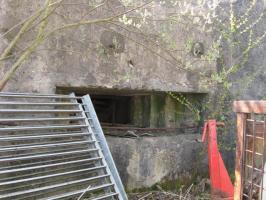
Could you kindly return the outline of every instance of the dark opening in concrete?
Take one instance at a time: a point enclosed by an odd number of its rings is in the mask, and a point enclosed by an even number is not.
[[[57,93],[69,94],[69,93],[73,92],[78,96],[82,96],[88,94],[90,95],[99,119],[104,129],[105,128],[109,128],[109,130],[126,130],[143,131],[156,130],[160,131],[164,130],[177,131],[181,133],[181,129],[187,130],[184,132],[195,132],[199,126],[199,121],[196,117],[191,108],[190,108],[183,103],[174,98],[166,92],[160,91],[148,91],[124,89],[116,89],[80,87],[57,87]],[[200,109],[202,100],[206,94],[176,93],[180,99],[187,101],[197,109]]]
[[[131,117],[130,119],[131,113],[131,105],[132,97],[128,96],[105,95],[104,95],[91,95],[91,98],[93,103],[100,122],[113,125],[118,124],[130,124],[131,122]]]

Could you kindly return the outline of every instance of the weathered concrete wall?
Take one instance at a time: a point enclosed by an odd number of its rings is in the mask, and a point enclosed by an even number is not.
[[[101,36],[105,31],[116,27],[106,25],[100,26],[94,25],[80,27],[74,30],[70,29],[51,36],[25,61],[5,87],[5,91],[54,93],[58,87],[95,88],[113,88],[133,90],[160,91],[193,92],[198,93],[203,91],[200,85],[198,77],[188,71],[180,70],[176,64],[171,64],[142,46],[146,45],[158,54],[164,54],[155,46],[150,47],[150,43],[134,34],[115,29],[124,35],[124,51],[115,54],[107,51],[102,47]],[[132,139],[112,137],[107,138],[113,155],[119,171],[125,184],[128,189],[148,187],[165,180],[173,180],[184,178],[191,178],[189,173],[199,169],[198,156],[202,146],[194,141],[196,135],[180,135],[172,136]],[[43,1],[12,1],[0,0],[0,35],[32,13],[41,5]],[[209,40],[207,35],[201,36],[197,33],[184,31],[184,27],[171,28],[173,42],[181,51],[177,51],[176,59],[183,59],[187,62],[191,57],[194,61],[198,60],[184,50],[188,38],[192,38],[203,43],[207,49]],[[159,102],[153,97],[151,112],[151,121],[143,122],[153,127],[164,126],[172,127],[176,122],[176,118],[170,107],[164,110],[164,105],[160,108]],[[82,16],[88,7],[78,4],[86,1],[88,5],[90,1],[79,0],[74,7],[64,6],[60,11],[72,20]],[[49,22],[48,31],[59,25],[73,22],[67,20],[61,15],[55,14]],[[12,55],[16,54],[20,48],[25,48],[35,34],[29,32],[23,37],[23,41],[18,44],[19,48],[13,51]],[[154,15],[164,17],[167,13],[169,8],[158,3],[154,7]],[[203,62],[196,62],[195,68],[208,71],[215,70],[215,65],[210,65]],[[0,49],[3,49],[14,36],[17,29],[0,40]],[[15,60],[11,59],[6,64],[5,68],[0,70],[0,78]],[[106,11],[103,9],[91,17],[104,16]],[[156,37],[156,33],[148,33],[148,37]],[[161,118],[167,115],[165,123]],[[169,12],[180,12],[177,10],[169,10]],[[162,29],[159,25],[156,29]],[[169,104],[174,108],[175,104]],[[104,40],[109,39],[105,36]],[[113,2],[119,3],[118,0]]]
[[[115,162],[123,182],[128,190],[145,187],[150,187],[157,183],[165,181],[174,180],[182,182],[185,179],[192,179],[193,174],[202,173],[208,169],[206,156],[203,152],[204,145],[195,141],[196,138],[199,138],[199,135],[191,134],[186,135],[151,137],[130,138],[106,137],[109,145]]]
[[[94,87],[120,88],[165,91],[192,92],[200,92],[204,90],[200,85],[197,75],[180,69],[177,63],[171,64],[166,60],[171,58],[164,59],[148,50],[151,48],[155,53],[163,55],[164,53],[158,48],[132,32],[126,32],[121,29],[108,25],[104,24],[102,25],[94,25],[82,26],[77,29],[68,29],[55,34],[48,38],[35,52],[19,69],[10,81],[5,89],[6,91],[51,92],[55,92],[57,86]],[[170,28],[168,32],[173,34],[172,41],[177,47],[176,59],[188,62],[190,58],[196,63],[193,67],[202,71],[215,71],[215,65],[199,61],[184,50],[188,38],[192,38],[203,43],[207,51],[210,40],[207,35],[202,35],[192,31],[185,31],[186,26],[166,27],[159,24],[155,31],[147,33],[147,37],[156,38],[157,30]],[[34,4],[29,1],[8,1],[2,0],[0,6],[0,33],[4,32],[16,24],[22,19],[29,15],[41,5],[43,1],[34,1]],[[49,22],[48,31],[63,24],[70,23],[83,15],[88,9],[85,5],[90,5],[89,1],[80,0],[75,2],[75,6],[63,6],[58,12],[61,14],[54,14]],[[101,41],[101,36],[105,31],[111,30],[115,30],[124,35],[124,51],[113,54],[103,49],[103,45]],[[152,11],[155,16],[163,17],[172,12],[179,12],[157,2]],[[15,34],[17,29],[1,39],[0,43],[1,49],[8,43]],[[20,48],[25,48],[30,40],[35,35],[32,33],[27,33],[23,38],[23,42],[19,43]],[[105,8],[103,8],[92,14],[89,18],[102,17],[107,14]],[[118,0],[115,0],[109,5],[114,6],[121,6]],[[14,61],[11,59],[6,68]],[[3,70],[0,70],[0,76],[3,76]],[[103,40],[109,40],[106,36]],[[19,49],[13,52],[14,55]],[[143,47],[147,45],[148,48]]]
[[[266,48],[266,41],[264,37],[258,44],[250,53],[248,58],[248,62],[246,62],[238,72],[231,77],[232,80],[235,80],[233,86],[231,90],[233,95],[238,99],[249,100],[259,100],[266,99],[266,60],[265,56]],[[256,6],[253,8],[251,16],[249,18],[249,23],[254,22],[258,19],[261,13],[265,13],[263,16],[253,28],[253,40],[256,40],[264,35],[266,30],[266,21],[265,17],[266,7],[266,0],[258,0]],[[248,2],[247,0],[243,0],[241,1],[237,1],[236,5],[236,10],[240,12],[247,8]],[[247,44],[247,37],[243,37],[243,44]],[[239,77],[244,78],[241,80],[239,80]]]

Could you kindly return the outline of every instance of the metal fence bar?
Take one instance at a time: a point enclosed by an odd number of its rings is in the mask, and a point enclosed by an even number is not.
[[[254,186],[258,188],[261,188],[261,186],[253,182],[254,181],[247,180],[248,183],[252,185],[253,189],[252,187],[253,190]],[[253,194],[251,190],[252,198],[253,200]]]
[[[35,126],[29,127],[15,127],[10,128],[8,127],[4,128],[0,128],[0,132],[13,131],[19,131],[34,130],[38,130],[55,129],[72,129],[81,128],[85,128],[88,126],[86,125],[63,125],[61,126],[39,126],[33,127]]]
[[[89,95],[85,95],[82,99],[87,116],[87,117],[91,118],[94,133],[95,133],[96,140],[100,142],[100,146],[109,169],[110,169],[113,178],[115,182],[115,185],[119,194],[121,200],[126,200],[128,199],[121,180],[117,170],[110,151],[108,146],[100,124],[93,105]]]
[[[63,162],[52,164],[42,165],[30,167],[26,167],[17,169],[13,169],[0,171],[0,174],[10,173],[19,172],[25,171],[32,170],[40,169],[48,167],[57,167],[62,165],[66,165],[78,163],[94,161],[97,161],[102,159],[102,157],[97,157],[93,158],[89,158],[80,160],[76,160],[67,162]]]
[[[261,153],[250,151],[252,150],[245,149],[245,153],[246,152],[254,154],[253,153],[256,155],[263,156],[263,154]]]
[[[117,191],[116,185],[114,181],[111,173],[107,164],[105,160],[105,156],[107,155],[103,155],[99,145],[97,141],[95,144],[95,146],[98,150],[99,148],[98,155],[102,157],[103,159],[101,160],[102,164],[107,166],[104,171],[100,172],[102,174],[106,174],[104,173],[110,174],[110,182],[113,183],[114,183],[114,189]],[[91,138],[92,140],[96,140],[95,135],[96,134],[92,131],[91,124],[90,126],[89,122],[87,118],[83,121],[85,121],[85,123],[88,127],[87,126],[87,131],[91,133]],[[81,116],[86,117],[85,111],[84,110],[82,106],[83,105],[79,105],[81,111],[82,110],[84,111],[81,114]],[[107,190],[106,189],[105,193],[108,193],[110,190],[111,189]]]
[[[264,188],[263,188],[263,184],[265,180],[264,181],[265,176],[264,178],[265,174],[264,167],[265,163],[264,165],[265,161],[265,156],[264,154],[265,150],[265,146],[266,132],[266,115],[263,115],[264,120],[263,131],[264,129],[263,134],[263,139],[264,137],[263,142],[263,150],[262,165],[262,171],[261,176],[262,174],[261,188],[266,189]],[[261,192],[260,197],[262,200],[263,196],[263,192]]]
[[[42,96],[58,96],[58,94],[50,94],[36,93],[29,93],[25,92],[23,93],[19,92],[21,93],[11,92],[0,92],[1,95],[27,95]],[[62,96],[69,97],[69,96],[68,94],[64,95],[65,94],[60,94],[60,96]]]
[[[263,140],[265,138],[262,137],[250,135],[246,134],[246,137],[250,137],[255,139],[259,139]]]
[[[252,169],[251,176],[251,183],[249,181],[247,182],[251,184],[251,187],[251,188],[249,192],[250,192],[249,194],[249,198],[252,199],[253,197],[253,193],[254,181],[253,183],[254,179],[253,181],[254,177],[253,179],[254,172],[255,158],[254,151],[255,153],[255,125],[256,121],[254,120],[252,123],[252,131],[253,135],[252,140],[253,144],[252,142],[252,152],[253,150],[252,157],[252,166],[251,171]]]
[[[8,102],[0,102],[0,105],[9,105],[24,106],[75,106],[79,104],[77,103],[69,103],[71,102],[66,103],[62,102],[63,103],[58,103],[54,102],[50,103],[41,103],[33,102],[35,103],[29,102],[12,102],[6,101]]]
[[[68,95],[34,95],[30,94],[28,95],[24,94],[26,95],[16,94],[1,94],[0,92],[0,97],[5,97],[20,98],[32,98],[37,99],[35,98],[42,99],[79,99],[82,97],[76,97],[74,96],[72,97]]]
[[[49,110],[41,110],[37,109],[35,110],[31,109],[33,110],[27,109],[2,109],[1,108],[0,113],[24,113],[22,114],[29,113],[79,113],[83,111],[77,110],[58,110],[60,109],[56,110],[57,109]]]
[[[77,160],[66,162],[61,162],[61,163],[57,165],[49,164],[51,165],[46,164],[45,166],[47,167],[42,167],[41,165],[30,167],[25,168],[21,170],[5,170],[8,171],[12,171],[9,173],[15,173],[24,171],[29,171],[33,169],[42,169],[46,168],[46,169],[45,171],[41,171],[37,172],[29,173],[21,175],[12,176],[12,180],[14,178],[16,179],[25,178],[29,176],[38,176],[44,173],[55,173],[58,171],[65,170],[69,170],[77,167],[85,167],[87,168],[95,162],[97,162],[101,160],[102,158],[100,157],[96,157],[98,158],[91,158],[87,159]],[[1,178],[0,180],[3,181],[10,181],[10,178]],[[96,167],[100,167],[105,165],[99,165]],[[51,168],[53,169],[51,170],[47,170],[47,169]],[[54,166],[59,167],[57,168],[53,168]],[[73,164],[77,164],[78,165],[73,165]]]
[[[74,155],[70,157],[58,158],[60,159],[44,160],[43,162],[43,160],[39,162],[30,163],[14,165],[5,167],[1,167],[0,170],[4,170],[19,169],[24,167],[28,167],[37,166],[48,164],[50,163],[50,164],[58,162],[69,162],[67,161],[71,160],[75,159],[73,160],[87,159],[88,157],[89,156],[85,154],[85,155],[80,156]]]
[[[96,151],[100,151],[97,149],[87,149],[85,150],[76,151],[64,152],[56,153],[44,154],[28,156],[15,157],[7,158],[1,158],[0,161],[1,162],[13,161],[24,160],[28,159],[43,158],[53,156],[60,156],[72,154],[76,153],[89,152]]]
[[[81,194],[85,191],[83,190],[77,190],[79,191],[70,192],[62,195],[58,195],[53,197],[50,197],[49,200],[53,200],[62,199],[66,197],[70,197],[76,195]],[[86,190],[88,192],[101,189],[113,186],[115,184],[104,184],[104,185],[93,187],[90,188]],[[46,199],[40,199],[43,200],[48,200]]]
[[[106,199],[106,198],[118,195],[118,193],[111,193],[97,198],[92,199],[94,200],[99,200]]]
[[[88,133],[76,133],[60,134],[56,133],[58,134],[48,135],[49,134],[45,135],[38,135],[30,136],[32,135],[28,136],[21,136],[5,137],[0,137],[0,142],[7,141],[25,140],[42,139],[47,138],[45,139],[50,138],[54,138],[69,137],[69,136],[73,137],[88,136]]]
[[[87,141],[81,140],[83,141],[72,142],[60,143],[44,144],[33,145],[33,146],[28,145],[9,147],[4,148],[0,148],[0,153],[12,151],[23,150],[29,150],[36,149],[56,147],[69,146],[76,145],[89,144],[97,142],[95,141]]]
[[[62,173],[53,174],[44,176],[39,176],[31,178],[24,179],[20,180],[9,181],[5,182],[0,182],[0,186],[3,186],[13,184],[21,183],[31,181],[43,179],[55,177],[62,176],[70,174],[78,173],[82,172],[91,171],[104,168],[106,166],[96,166],[98,167],[87,168],[79,170],[70,171]]]
[[[245,164],[245,168],[246,166],[247,168],[255,170],[259,172],[263,172],[263,170],[257,168],[250,165]]]
[[[71,121],[82,120],[85,118],[83,117],[67,117],[61,118],[63,117],[59,117],[57,118],[7,118],[1,119],[0,117],[0,123],[3,122],[33,122],[38,121],[36,122],[45,121]]]
[[[40,191],[52,189],[60,187],[67,186],[79,183],[90,181],[92,180],[104,178],[110,176],[108,175],[102,175],[100,176],[92,177],[84,179],[77,180],[75,181],[71,181],[59,184],[52,185],[50,186],[42,187],[34,189],[31,189],[26,191],[16,192],[4,195],[0,195],[0,199],[3,198],[8,198],[31,193],[40,192]]]

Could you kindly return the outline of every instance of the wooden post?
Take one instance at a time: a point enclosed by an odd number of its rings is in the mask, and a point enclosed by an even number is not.
[[[247,114],[241,113],[237,113],[237,127],[236,146],[236,154],[235,173],[235,177],[234,196],[234,200],[242,200],[242,194],[243,186],[242,188],[243,178],[243,169],[242,165],[243,163],[244,147],[245,127],[247,116]]]

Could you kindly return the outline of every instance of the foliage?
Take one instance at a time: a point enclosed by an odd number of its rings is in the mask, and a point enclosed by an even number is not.
[[[185,17],[193,19],[192,22],[200,32],[212,34],[213,40],[208,51],[200,58],[209,62],[217,62],[219,59],[220,68],[217,72],[213,72],[210,76],[210,79],[204,77],[204,72],[200,72],[203,78],[201,79],[203,86],[207,89],[211,88],[217,91],[214,95],[210,95],[204,106],[207,114],[205,117],[212,118],[223,121],[229,122],[231,109],[231,99],[240,97],[245,92],[244,88],[247,88],[256,78],[265,67],[264,65],[256,69],[256,71],[250,74],[247,73],[240,77],[241,73],[238,73],[245,67],[249,60],[252,50],[260,46],[264,41],[266,34],[266,30],[262,30],[262,34],[254,36],[255,27],[263,23],[264,11],[262,10],[258,13],[254,10],[259,8],[260,2],[255,0],[251,1],[244,12],[239,14],[239,10],[235,9],[234,7],[236,3],[230,2],[228,6],[222,4],[222,1],[206,1],[200,0],[195,3],[194,1],[178,1],[177,5],[181,7],[183,11],[178,18],[181,19]],[[176,98],[176,100],[186,105],[197,116],[200,110],[191,109],[192,106],[182,99],[182,100]],[[236,84],[238,81],[242,83],[240,89],[232,95],[231,90],[232,86]],[[188,38],[185,48],[187,52],[191,51],[193,42],[192,38]],[[232,79],[237,75],[239,79],[236,81]],[[204,12],[205,7],[208,7],[208,12]],[[248,41],[244,39],[248,37]]]
[[[200,115],[200,110],[196,104],[191,103],[185,96],[180,93],[176,94],[175,94],[172,92],[167,92],[167,94],[178,102],[187,107],[194,115],[196,120],[199,121],[201,116]]]

